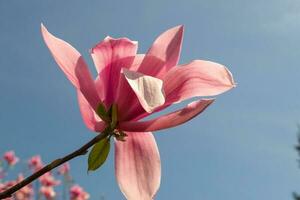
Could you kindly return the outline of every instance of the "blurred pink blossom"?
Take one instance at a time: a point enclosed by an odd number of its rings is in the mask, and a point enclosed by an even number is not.
[[[33,170],[33,171],[37,171],[41,169],[43,167],[43,163],[41,157],[38,155],[32,157],[28,160],[28,164],[29,168]]]
[[[57,181],[54,176],[51,176],[53,175],[49,172],[46,173],[42,176],[39,178],[40,183],[44,186],[49,187],[51,187],[59,185],[61,183],[58,179]]]
[[[19,190],[14,194],[15,200],[32,200],[32,199],[34,195],[34,191],[32,185],[33,184],[29,184]],[[16,183],[21,182],[24,178],[25,177],[21,174],[20,174],[17,179]]]
[[[78,185],[75,185],[71,187],[70,190],[70,200],[85,200],[89,199],[90,195],[86,192],[83,189],[83,188]]]
[[[68,174],[70,170],[70,166],[68,162],[66,163],[65,163],[61,166],[59,167],[58,172],[60,175],[64,175]]]
[[[14,181],[7,181],[9,182],[1,183],[0,184],[0,192],[2,192],[14,185],[17,183]],[[6,198],[3,200],[13,200],[12,196],[11,198]]]
[[[35,187],[31,184],[29,184],[14,193],[12,197],[3,200],[37,200],[34,198],[34,194],[40,194],[42,198],[37,199],[39,200],[43,199],[47,200],[51,200],[58,199],[58,196],[54,190],[54,187],[60,185],[61,181],[55,178],[50,171],[39,178],[39,184],[36,185],[40,187]],[[24,176],[20,173],[15,180],[4,180],[8,177],[4,176],[9,172],[9,168],[5,172],[0,166],[0,193],[10,188],[23,180]],[[86,200],[89,198],[89,194],[82,189],[82,188],[78,186],[74,186],[70,191],[70,196],[72,195],[73,200]],[[35,172],[43,167],[43,163],[41,157],[37,155],[30,158],[27,162],[29,168],[34,172]],[[68,180],[72,180],[70,173],[70,166],[67,162],[59,168],[58,173],[62,175],[67,175]],[[17,162],[16,159],[20,160],[15,156],[13,151],[9,151],[5,153],[5,160],[16,160],[13,162]],[[64,187],[69,188],[71,183],[72,182],[64,182]]]
[[[31,184],[29,184],[19,190],[15,193],[14,194],[12,198],[7,198],[4,200],[32,200],[34,193],[34,191]],[[20,174],[17,179],[18,180],[8,181],[4,183],[0,184],[0,192],[3,191],[4,191],[15,185],[24,179],[23,175],[21,174]]]
[[[15,193],[14,194],[14,200],[31,200],[33,196],[34,192],[33,187],[32,189],[32,184],[29,184],[23,187]],[[17,178],[16,180],[12,180],[4,182],[5,183],[0,183],[0,192],[3,191],[4,191],[15,185],[23,180],[24,178],[23,174],[20,173]]]
[[[46,199],[47,200],[53,200],[55,198],[56,194],[56,192],[55,192],[53,187],[49,186],[43,186],[40,188],[40,192]]]
[[[0,190],[3,190],[1,191],[8,189],[10,187],[14,186],[17,182],[14,180],[10,180],[12,181],[8,181],[6,182],[1,184],[0,186]]]
[[[5,160],[9,166],[14,166],[19,160],[18,156],[17,158],[16,156],[14,152],[15,151],[8,151],[4,153],[3,158]]]

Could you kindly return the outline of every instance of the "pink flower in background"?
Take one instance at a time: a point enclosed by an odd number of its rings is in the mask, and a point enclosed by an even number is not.
[[[31,157],[28,161],[28,165],[30,169],[34,171],[34,172],[39,170],[43,167],[43,163],[41,157],[38,155]]]
[[[39,178],[39,184],[32,183],[25,186],[15,192],[11,198],[6,198],[5,200],[35,200],[35,193],[39,200],[44,199],[48,200],[52,200],[59,199],[59,197],[67,197],[62,195],[57,195],[54,189],[60,189],[59,184],[64,191],[66,195],[69,190],[71,184],[75,184],[70,173],[70,166],[67,162],[59,168],[59,173],[63,175],[68,175],[63,177],[61,176],[55,176],[50,171]],[[23,174],[19,174],[15,180],[5,180],[11,176],[9,172],[13,169],[8,167],[6,172],[9,176],[4,176],[0,181],[0,192],[2,192],[21,182],[24,178]],[[32,171],[35,172],[40,169],[43,165],[41,157],[38,155],[32,157],[26,162],[20,162],[26,164],[27,164]],[[75,197],[79,200],[84,200],[89,198],[89,194],[79,187],[77,190],[75,186],[74,193]],[[63,184],[61,184],[61,181],[55,178],[63,178]],[[79,194],[76,196],[76,191],[80,191],[80,196]],[[33,187],[34,184],[37,187]]]
[[[33,185],[29,184],[27,185],[16,192],[14,195],[15,200],[32,200],[34,195],[34,191],[32,186]],[[17,183],[21,182],[24,178],[24,177],[21,173],[18,177],[17,181],[15,182]]]
[[[57,63],[77,90],[79,106],[84,122],[89,129],[96,132],[101,132],[109,125],[112,119],[106,120],[97,115],[97,108],[103,103],[108,110],[114,104],[118,109],[118,118],[114,133],[126,133],[126,142],[116,136],[115,149],[115,173],[121,190],[128,200],[152,200],[160,185],[161,169],[159,152],[154,138],[151,132],[176,126],[188,121],[202,112],[212,103],[215,99],[204,99],[196,100],[179,110],[145,121],[140,121],[145,117],[162,110],[173,104],[179,103],[185,100],[201,96],[214,96],[229,90],[235,86],[231,73],[223,66],[217,63],[201,60],[195,60],[185,65],[178,65],[183,35],[183,26],[178,26],[168,30],[157,38],[146,54],[137,54],[138,43],[125,38],[116,39],[107,37],[93,48],[90,52],[98,73],[97,78],[93,79],[84,60],[79,52],[69,44],[48,32],[46,28],[42,25],[42,34],[47,45]]]
[[[49,186],[43,186],[40,188],[40,192],[46,199],[47,200],[54,200],[56,195],[56,192],[55,192],[53,187]]]
[[[69,163],[64,163],[60,168],[59,166],[58,172],[60,175],[64,175],[68,174],[70,170],[70,166]]]
[[[54,176],[51,176],[53,175],[49,172],[46,173],[42,176],[39,178],[40,183],[44,186],[49,187],[53,187],[59,185],[61,183],[58,179],[57,181]]]
[[[18,182],[15,181],[8,181],[4,183],[0,183],[0,192],[2,192],[13,186]],[[11,198],[6,198],[3,200],[14,200],[13,197],[9,197]]]
[[[90,197],[88,193],[83,190],[84,189],[79,186],[79,185],[75,185],[71,187],[70,190],[70,200],[86,200],[90,198],[88,197]]]
[[[0,186],[0,190],[4,191],[5,190],[11,187],[12,186],[14,186],[17,182],[14,180],[10,181],[8,181],[4,183],[1,183]]]
[[[14,152],[15,151],[8,151],[4,153],[3,158],[5,160],[9,166],[14,166],[19,160],[18,156],[17,158],[16,156]]]
[[[0,192],[5,190],[6,187],[4,183],[0,183]]]

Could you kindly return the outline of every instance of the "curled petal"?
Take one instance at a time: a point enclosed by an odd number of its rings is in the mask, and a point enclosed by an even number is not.
[[[150,113],[156,108],[164,104],[165,100],[162,88],[163,84],[162,80],[136,72],[130,71],[126,69],[123,69],[123,73],[126,79],[139,100],[143,108],[149,113]],[[124,98],[126,98],[125,95]]]
[[[143,113],[147,113],[146,112],[141,105],[134,91],[133,91],[126,78],[123,73],[120,77],[119,84],[116,97],[116,102],[118,106],[118,120],[121,121],[127,121],[131,120],[130,117],[133,114],[135,117],[135,111],[138,110]]]
[[[170,104],[182,101],[193,97],[202,96],[208,96],[217,95],[226,91],[234,87],[235,85],[231,74],[227,68],[217,63],[212,62],[208,61],[196,60],[186,65],[179,66],[172,68],[166,75],[163,80],[164,84],[164,89],[166,97],[166,104]]]
[[[179,58],[181,49],[183,34],[183,26],[177,26],[170,29],[161,34],[154,42],[150,49],[148,51],[142,63],[138,70],[140,72],[152,76],[159,78],[162,78],[167,71],[178,63]]]
[[[95,113],[95,112],[89,104],[85,98],[80,91],[77,91],[78,100],[79,106],[83,120],[86,125],[91,131],[100,132],[104,130],[105,128],[105,122],[102,121]]]
[[[100,78],[104,89],[105,102],[109,107],[114,101],[119,79],[120,73],[121,68],[126,67],[124,68],[129,68],[134,61],[138,46],[138,43],[130,40],[126,38],[122,38],[116,39],[110,37],[106,37],[103,41],[98,44],[91,50],[91,54]]]
[[[184,108],[176,111],[156,118],[151,120],[145,121],[136,121],[120,122],[119,127],[121,130],[128,131],[144,132],[145,131],[154,131],[169,128],[176,126],[177,126],[188,121],[196,116],[205,110],[214,100],[215,99],[202,99],[204,100],[195,101],[189,104]]]
[[[160,158],[157,146],[154,137],[151,132],[127,132],[126,134],[128,135],[125,142],[119,141],[115,141],[115,171],[117,180],[120,188],[123,193],[128,200],[152,200],[158,189],[160,185],[161,169]]]
[[[84,60],[80,54],[76,49],[66,42],[54,36],[50,33],[48,31],[42,24],[41,26],[41,31],[46,44],[47,45],[55,60],[67,77],[77,89],[79,89],[88,101],[91,106],[96,109],[100,100],[97,93],[93,79]]]
[[[120,112],[119,119],[121,121],[127,121],[135,119],[140,116],[147,113],[143,107],[141,105],[137,96],[133,91],[126,78],[122,73],[120,77],[117,93],[116,96],[116,101],[118,105],[118,108]],[[131,65],[128,69],[130,69],[130,71],[137,71],[139,67],[145,56],[145,55],[141,54],[137,54],[134,59],[134,60]],[[156,59],[157,61],[157,58],[153,58]]]

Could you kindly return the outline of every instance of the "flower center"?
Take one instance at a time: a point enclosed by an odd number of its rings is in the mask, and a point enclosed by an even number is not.
[[[100,102],[97,108],[97,113],[100,118],[106,123],[106,127],[104,131],[106,131],[108,132],[110,136],[114,136],[117,140],[124,141],[125,141],[126,133],[125,133],[117,128],[118,124],[118,109],[117,104],[113,103],[108,110],[102,102]]]

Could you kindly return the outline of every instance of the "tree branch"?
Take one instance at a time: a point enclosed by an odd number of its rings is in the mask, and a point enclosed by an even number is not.
[[[109,135],[109,132],[105,130],[104,132],[98,135],[78,149],[62,158],[59,158],[53,161],[52,162],[33,174],[15,185],[8,189],[0,193],[0,199],[3,199],[11,197],[13,193],[14,193],[23,187],[29,184],[41,176],[55,168],[68,161],[74,158],[79,156],[84,155],[87,153],[89,148],[99,141],[105,138]]]

